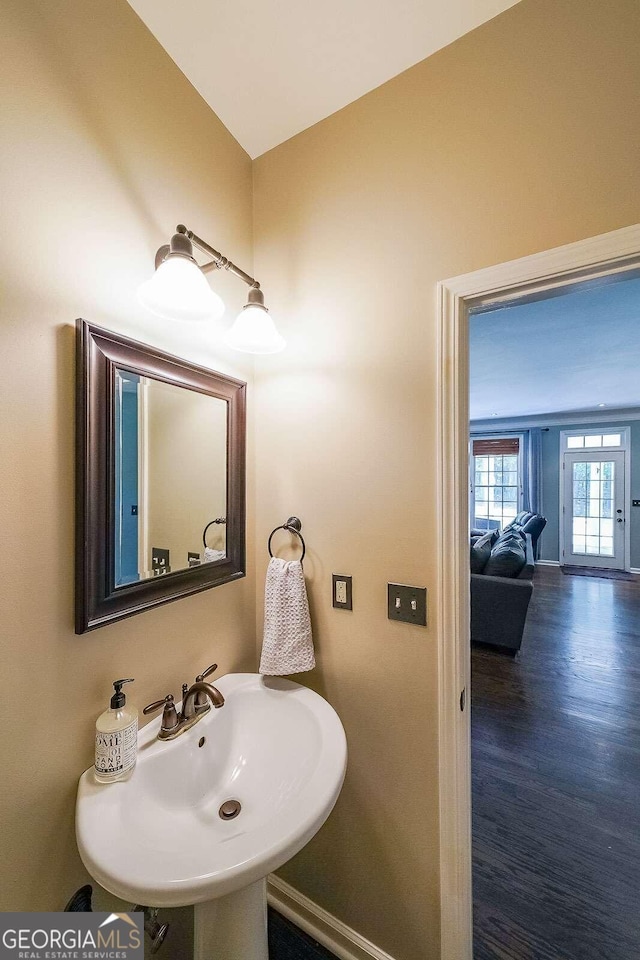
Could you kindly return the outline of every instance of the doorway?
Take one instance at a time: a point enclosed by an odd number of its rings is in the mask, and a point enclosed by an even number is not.
[[[563,488],[563,563],[567,565],[620,570],[624,570],[626,566],[625,533],[625,451],[601,449],[592,451],[564,452],[561,472]]]
[[[628,426],[616,427],[603,424],[599,430],[562,431],[560,435],[561,483],[560,497],[563,513],[560,535],[559,557],[562,564],[572,566],[627,571],[632,568],[631,545],[631,529],[634,524],[630,501],[632,483],[631,466],[632,429]]]
[[[621,230],[440,283],[438,290],[439,344],[438,371],[439,409],[438,432],[439,484],[438,493],[439,589],[438,594],[440,675],[439,694],[440,741],[440,821],[442,960],[472,960],[472,946],[470,721],[468,708],[470,683],[468,555],[468,444],[469,440],[468,371],[468,319],[471,310],[495,309],[498,305],[558,295],[575,283],[599,283],[640,268],[640,224]],[[608,488],[603,487],[598,496],[583,498],[598,504],[598,559],[608,547],[605,521],[605,501]],[[620,465],[617,460],[600,450],[600,459],[593,461],[584,454],[576,462]],[[615,547],[606,561],[617,562]],[[604,485],[605,477],[597,476],[593,480]]]

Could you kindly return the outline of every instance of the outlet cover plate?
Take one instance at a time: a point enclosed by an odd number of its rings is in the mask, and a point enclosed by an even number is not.
[[[352,610],[352,576],[332,574],[332,597],[333,607],[339,609]]]
[[[427,591],[425,587],[417,587],[392,583],[388,583],[388,619],[423,626],[427,626]]]

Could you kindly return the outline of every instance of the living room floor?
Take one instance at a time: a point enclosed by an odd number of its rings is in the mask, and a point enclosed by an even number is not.
[[[563,575],[559,568],[538,566],[521,651],[516,659],[478,646],[472,650],[472,708],[475,960],[640,960],[640,576],[635,582]]]

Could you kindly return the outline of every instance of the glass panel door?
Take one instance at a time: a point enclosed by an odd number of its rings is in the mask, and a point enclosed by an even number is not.
[[[624,530],[624,453],[582,453],[565,454],[564,462],[564,564],[624,569]]]

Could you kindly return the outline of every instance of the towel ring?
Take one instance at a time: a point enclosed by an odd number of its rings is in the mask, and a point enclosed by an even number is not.
[[[296,535],[300,540],[302,547],[302,553],[300,558],[300,562],[303,561],[306,551],[306,547],[304,539],[300,531],[302,526],[301,521],[296,517],[291,517],[282,525],[274,528],[269,537],[268,544],[268,550],[270,557],[273,557],[271,546],[272,539],[275,533],[281,529],[286,530]]]
[[[207,524],[204,529],[202,539],[204,548],[207,549],[206,536],[207,532],[210,526],[217,524],[226,524],[226,518],[221,517],[215,519]]]

